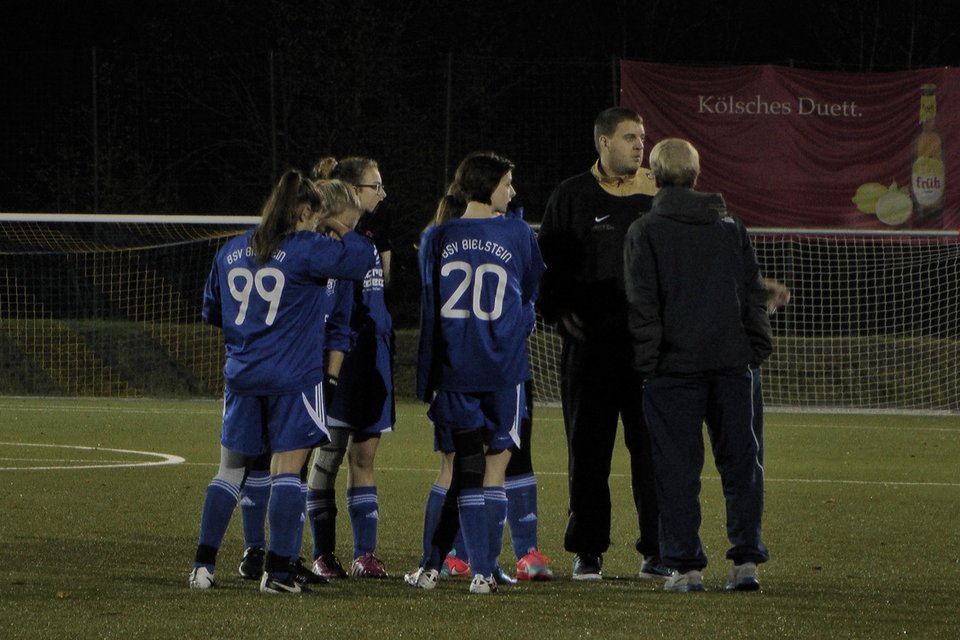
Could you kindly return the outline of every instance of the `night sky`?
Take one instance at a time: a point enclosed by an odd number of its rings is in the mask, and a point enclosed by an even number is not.
[[[5,99],[0,118],[0,210],[151,211],[216,212],[254,210],[263,188],[285,167],[310,165],[320,153],[369,155],[380,160],[408,205],[420,212],[432,204],[459,157],[478,148],[492,148],[518,161],[517,180],[534,211],[541,207],[551,187],[592,159],[589,130],[595,113],[617,100],[617,59],[700,66],[772,64],[825,71],[880,72],[960,64],[960,13],[951,1],[809,0],[798,2],[583,1],[545,2],[402,0],[248,0],[63,2],[8,0],[0,11],[0,81]]]
[[[717,64],[793,64],[815,68],[842,68],[849,71],[879,71],[921,66],[956,66],[960,49],[960,29],[952,3],[909,0],[895,3],[876,0],[809,0],[802,2],[757,2],[621,1],[519,2],[409,0],[351,1],[206,0],[195,2],[14,2],[4,2],[0,49],[42,50],[93,46],[138,51],[156,48],[173,51],[201,50],[244,51],[291,46],[312,46],[310,34],[320,31],[326,37],[322,49],[341,49],[362,37],[382,51],[418,55],[449,51],[534,58],[609,55],[668,63]]]

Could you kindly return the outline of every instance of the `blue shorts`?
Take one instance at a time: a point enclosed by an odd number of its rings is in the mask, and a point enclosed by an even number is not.
[[[521,419],[525,410],[524,385],[520,384],[515,387],[489,392],[470,392],[436,391],[427,413],[429,419],[433,422],[435,435],[434,450],[448,453],[454,451],[452,430],[481,429],[487,430],[489,451],[501,451],[519,445],[519,438]]]
[[[340,371],[337,392],[334,399],[328,408],[328,426],[350,429],[359,433],[373,435],[392,431],[395,420],[391,347],[391,335],[362,334],[352,350],[346,354]]]
[[[267,396],[240,395],[225,390],[221,443],[225,448],[247,456],[257,456],[267,451],[274,453],[311,448],[323,442],[328,436],[324,410],[322,383],[308,387],[299,393]]]

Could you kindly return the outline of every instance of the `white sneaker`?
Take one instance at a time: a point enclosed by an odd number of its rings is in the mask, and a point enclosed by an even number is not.
[[[488,594],[497,591],[497,584],[492,574],[490,576],[486,577],[482,575],[475,575],[473,578],[469,587],[469,592],[476,594]]]
[[[733,565],[727,579],[724,590],[749,591],[756,591],[760,589],[760,585],[757,579],[757,565],[751,561],[746,563]]]
[[[664,585],[664,591],[673,592],[702,592],[706,589],[703,584],[702,575],[699,570],[692,570],[682,573],[674,570],[667,579]]]
[[[195,589],[209,589],[217,586],[214,577],[214,573],[209,571],[206,567],[202,566],[196,567],[191,571],[189,581],[190,588]]]
[[[434,589],[437,585],[439,578],[439,571],[433,569],[427,570],[421,567],[414,571],[404,575],[404,580],[407,585],[416,588],[428,590]]]

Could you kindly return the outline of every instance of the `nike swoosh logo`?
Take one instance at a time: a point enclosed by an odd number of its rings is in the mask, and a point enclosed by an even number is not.
[[[604,221],[610,217],[610,215],[605,215],[607,216],[598,217],[594,217],[595,223],[600,223]]]

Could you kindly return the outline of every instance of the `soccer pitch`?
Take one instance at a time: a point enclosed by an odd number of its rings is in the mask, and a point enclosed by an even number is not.
[[[193,592],[187,586],[205,488],[218,466],[219,401],[0,399],[0,543],[4,550],[0,583],[0,638],[489,638],[955,638],[960,636],[957,603],[960,599],[960,420],[955,416],[926,416],[769,413],[765,427],[766,487],[765,539],[773,559],[760,570],[760,593],[725,593],[721,587],[728,568],[720,483],[708,453],[703,479],[703,539],[711,564],[705,571],[706,594],[669,594],[637,576],[639,561],[633,545],[637,530],[631,499],[625,448],[619,444],[610,482],[613,494],[613,544],[605,557],[603,583],[575,583],[569,580],[570,556],[561,548],[566,516],[566,452],[559,409],[537,408],[532,451],[540,489],[540,546],[554,561],[555,581],[506,587],[490,597],[471,596],[463,579],[446,579],[432,593],[410,589],[400,578],[419,558],[424,499],[439,467],[423,405],[404,401],[398,408],[397,432],[384,436],[377,458],[381,521],[378,553],[392,576],[384,581],[346,579],[301,596],[267,596],[235,573],[243,550],[237,513],[220,553],[217,576],[221,589]],[[351,535],[341,488],[337,555],[349,559]],[[513,555],[507,536],[500,564],[511,568]]]

